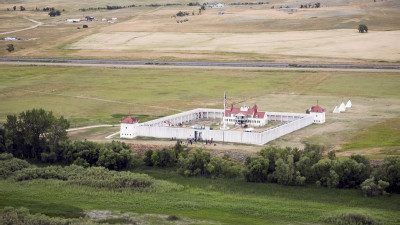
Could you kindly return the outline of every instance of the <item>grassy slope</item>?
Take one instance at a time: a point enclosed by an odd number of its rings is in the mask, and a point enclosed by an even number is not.
[[[373,148],[376,147],[394,147],[400,145],[400,118],[392,118],[394,119],[389,119],[377,125],[371,127],[361,132],[356,136],[352,142],[344,146],[344,150],[351,149]],[[396,149],[392,149],[387,152],[389,154],[400,154],[400,150]]]
[[[129,191],[119,192],[67,185],[60,181],[42,180],[31,182],[12,183],[5,181],[0,181],[0,207],[7,206],[24,206],[35,212],[41,212],[50,215],[73,216],[79,214],[80,209],[104,209],[146,213],[156,213],[183,216],[199,219],[213,220],[231,224],[289,224],[320,223],[319,217],[330,212],[344,210],[362,211],[385,221],[385,224],[398,224],[400,220],[399,206],[400,196],[396,195],[388,197],[364,198],[359,190],[345,190],[309,187],[288,187],[271,184],[259,184],[249,183],[239,180],[227,180],[223,179],[215,180],[204,178],[184,178],[168,170],[150,169],[145,172],[157,178],[167,180],[185,185],[185,191],[162,193],[140,193]]]

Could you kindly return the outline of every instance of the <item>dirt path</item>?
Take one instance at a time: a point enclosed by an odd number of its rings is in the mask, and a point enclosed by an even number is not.
[[[25,19],[26,19],[34,23],[36,23],[36,24],[27,28],[20,29],[12,31],[11,31],[0,33],[0,35],[11,34],[9,33],[14,33],[27,30],[36,28],[37,27],[43,25],[43,23],[37,21],[26,17],[25,15],[24,18]]]

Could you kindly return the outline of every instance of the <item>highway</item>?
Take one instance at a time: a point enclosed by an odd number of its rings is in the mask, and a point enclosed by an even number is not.
[[[224,69],[253,69],[288,70],[315,70],[338,71],[365,71],[388,72],[400,72],[400,65],[373,65],[345,64],[326,64],[292,63],[278,63],[256,62],[216,62],[194,61],[158,61],[136,60],[116,60],[94,59],[57,59],[35,58],[0,58],[0,64],[12,64],[35,65],[56,65],[91,66],[120,67],[144,67],[177,68],[201,68]]]

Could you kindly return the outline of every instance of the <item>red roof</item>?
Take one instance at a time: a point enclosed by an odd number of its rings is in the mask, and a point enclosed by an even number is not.
[[[325,109],[324,109],[318,105],[316,106],[312,106],[310,111],[312,112],[316,112],[320,113],[325,112]]]
[[[265,112],[258,112],[258,108],[257,105],[254,105],[253,108],[250,108],[246,111],[241,111],[240,108],[234,108],[232,104],[231,107],[231,109],[225,111],[225,115],[226,117],[230,117],[233,113],[233,115],[239,114],[243,114],[245,116],[252,116],[252,118],[264,118],[265,114]]]
[[[131,124],[139,122],[134,118],[135,117],[130,116],[126,117],[123,121],[122,119],[121,123]]]

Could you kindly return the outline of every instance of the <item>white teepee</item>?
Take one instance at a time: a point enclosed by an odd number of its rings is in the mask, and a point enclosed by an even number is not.
[[[340,113],[340,111],[337,105],[336,104],[334,111],[333,109],[333,113]]]
[[[346,108],[351,108],[352,107],[352,103],[350,99],[349,99],[346,105]]]
[[[342,102],[339,107],[339,111],[341,112],[345,112],[346,111],[346,107],[343,101]]]

